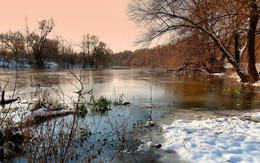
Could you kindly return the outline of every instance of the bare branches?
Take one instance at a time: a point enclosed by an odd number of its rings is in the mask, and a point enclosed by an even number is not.
[[[250,39],[246,39],[250,33],[249,22],[252,22],[252,15],[250,18],[250,12],[256,13],[252,7],[257,8],[257,4],[255,0],[246,1],[246,0],[237,1],[227,0],[213,0],[209,1],[191,0],[132,0],[132,4],[129,5],[128,9],[129,17],[139,25],[143,25],[146,32],[142,36],[138,43],[147,45],[152,43],[155,39],[172,34],[174,36],[173,39],[180,38],[180,34],[185,37],[193,34],[194,31],[198,30],[209,37],[237,71],[243,82],[248,82],[248,76],[243,68],[235,58],[233,53],[234,49],[229,45],[234,42],[235,33],[239,33],[240,39],[249,41],[247,44],[255,41],[251,34]],[[237,55],[240,48],[240,44],[236,43]],[[254,47],[245,46],[248,49],[254,49]],[[257,27],[253,33],[257,35]],[[254,51],[250,56],[254,58]],[[253,66],[248,69],[254,69],[255,65]],[[258,24],[258,18],[254,23]],[[243,49],[242,54],[244,51],[244,47]]]
[[[12,51],[15,56],[16,60],[20,55],[24,55],[25,53],[24,36],[19,31],[15,32],[13,32],[9,31],[9,32],[1,34],[0,35],[0,41],[3,46],[8,50]]]
[[[107,47],[106,43],[103,42],[99,40],[97,36],[88,34],[87,34],[83,36],[83,40],[81,42],[79,46],[81,49],[82,50],[81,55],[81,63],[83,66],[83,68],[86,68],[88,66],[92,68],[92,67],[97,66],[104,66],[104,67],[108,65],[108,63],[107,63],[109,59],[108,55],[112,53],[110,49],[108,48]]]
[[[44,66],[44,62],[46,58],[46,56],[42,53],[44,53],[44,49],[46,46],[47,38],[48,36],[52,31],[55,25],[55,23],[53,19],[48,19],[50,20],[43,20],[39,22],[38,21],[39,27],[39,33],[41,34],[38,34],[34,32],[30,32],[27,26],[26,33],[27,34],[26,37],[27,43],[30,49],[32,49],[33,52],[31,53],[34,55],[36,63],[36,66],[39,68],[43,68]]]

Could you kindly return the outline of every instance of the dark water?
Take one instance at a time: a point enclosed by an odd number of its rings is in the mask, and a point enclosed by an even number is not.
[[[94,134],[89,136],[87,141],[84,141],[77,145],[77,157],[85,157],[90,149],[85,148],[104,140],[109,142],[107,146],[102,147],[103,156],[102,159],[98,158],[99,161],[111,157],[112,152],[116,154],[119,146],[118,142],[119,138],[125,130],[130,133],[139,122],[143,127],[143,123],[150,118],[150,109],[153,109],[152,116],[155,121],[159,120],[165,113],[169,113],[174,114],[176,110],[185,112],[194,111],[204,112],[211,111],[216,111],[220,112],[229,111],[248,111],[256,109],[260,109],[260,88],[241,84],[232,79],[209,75],[202,74],[190,75],[178,75],[166,74],[163,70],[141,69],[118,69],[96,70],[82,70],[78,69],[68,70],[64,69],[30,70],[21,70],[17,71],[12,69],[0,69],[0,83],[1,89],[6,89],[6,97],[14,95],[26,101],[35,98],[35,92],[39,91],[42,97],[45,91],[53,98],[66,102],[75,100],[76,93],[80,88],[82,82],[85,92],[92,89],[95,97],[103,96],[112,100],[118,99],[122,97],[124,101],[130,102],[130,105],[116,107],[104,114],[98,114],[88,113],[85,117],[78,119],[79,129],[88,129]],[[144,158],[154,156],[153,161],[156,160],[157,155],[162,156],[155,151],[150,151],[147,153],[129,153],[130,150],[135,151],[140,143],[136,137],[142,138],[142,130],[135,130],[134,134],[129,136],[127,140],[131,142],[128,149],[123,149],[128,153],[126,157],[120,157],[114,158],[112,162],[120,162],[127,159],[131,162],[142,162],[141,154]],[[70,124],[73,119],[72,115],[65,118]],[[98,151],[99,146],[95,146],[93,151]],[[138,159],[134,161],[134,154]],[[18,161],[23,162],[23,159],[19,158]],[[173,157],[177,160],[177,156]]]

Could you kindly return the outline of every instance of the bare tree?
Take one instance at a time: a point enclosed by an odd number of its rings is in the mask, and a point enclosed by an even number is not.
[[[81,42],[80,46],[82,50],[83,57],[82,61],[83,63],[82,62],[84,69],[86,66],[87,62],[89,63],[90,67],[93,67],[94,66],[95,58],[95,52],[98,46],[99,41],[97,36],[92,35],[88,34],[87,34],[83,36],[83,40]]]
[[[26,30],[26,37],[28,45],[28,53],[32,53],[35,59],[37,69],[38,68],[43,68],[44,66],[44,61],[45,61],[47,57],[44,53],[44,48],[46,47],[46,43],[48,35],[51,33],[55,25],[55,23],[53,19],[48,19],[50,20],[42,20],[38,22],[39,26],[39,34],[38,34],[34,32],[30,32],[28,28],[28,26]]]
[[[98,66],[107,67],[109,62],[110,56],[112,53],[113,52],[109,49],[107,47],[106,43],[105,43],[101,41],[100,41],[98,45],[94,54],[95,58],[96,65]]]
[[[137,43],[150,44],[155,39],[166,35],[170,35],[174,38],[178,38],[190,36],[196,29],[208,37],[223,54],[224,57],[228,59],[229,63],[234,67],[242,82],[248,82],[253,83],[258,80],[258,76],[255,64],[255,36],[257,33],[257,26],[259,18],[259,10],[257,6],[259,5],[257,0],[239,0],[235,1],[231,0],[171,0],[133,0],[129,5],[128,10],[130,18],[137,23],[145,26],[146,32]],[[246,70],[240,63],[240,58],[247,48],[248,61],[247,62],[248,66]],[[230,45],[234,43],[234,47]]]
[[[75,51],[74,53],[73,44],[73,43],[69,41],[66,40],[60,36],[57,36],[56,39],[58,42],[58,52],[59,62],[63,63],[64,64],[70,64],[71,66],[75,64],[79,61],[79,56],[75,54],[77,53]]]
[[[0,41],[3,46],[4,49],[11,51],[14,55],[15,58],[17,59],[25,56],[25,52],[24,37],[19,31],[15,32],[9,31],[10,32],[0,34]]]
[[[44,55],[48,61],[56,61],[54,62],[58,61],[59,57],[58,55],[59,51],[59,44],[58,40],[54,39],[47,39],[45,43],[45,46],[43,51]]]

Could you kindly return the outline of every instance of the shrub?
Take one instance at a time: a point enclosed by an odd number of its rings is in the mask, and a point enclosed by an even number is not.
[[[110,108],[111,100],[107,99],[107,98],[102,96],[97,99],[95,99],[93,95],[90,98],[90,102],[88,103],[90,107],[90,110],[93,112],[104,112],[110,110]]]

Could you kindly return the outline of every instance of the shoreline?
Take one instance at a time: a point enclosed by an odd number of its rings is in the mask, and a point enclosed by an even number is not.
[[[260,160],[258,157],[254,158],[254,155],[250,154],[250,149],[245,148],[245,149],[237,147],[227,146],[222,141],[227,141],[228,137],[220,138],[220,135],[231,134],[235,133],[235,137],[239,140],[246,139],[235,143],[242,146],[247,143],[248,137],[243,137],[243,134],[238,133],[231,131],[231,129],[246,130],[243,126],[254,126],[256,130],[260,131],[260,127],[257,128],[257,124],[247,119],[247,116],[252,117],[255,113],[258,117],[260,122],[260,108],[247,111],[231,110],[229,111],[225,110],[216,112],[210,111],[199,111],[186,109],[180,110],[175,110],[162,116],[161,118],[157,119],[157,127],[152,129],[151,132],[144,136],[142,140],[144,143],[140,148],[141,151],[146,151],[143,153],[153,153],[158,159],[157,161],[165,163],[170,160],[176,162],[195,162],[200,161],[213,162],[217,160],[225,161],[229,160],[232,161],[244,161],[242,157],[241,153],[245,155],[248,160],[255,162]],[[217,155],[214,150],[204,151],[204,148],[214,148],[216,145],[218,149],[220,145],[216,144],[217,141],[223,148],[221,155]],[[251,146],[254,150],[253,152],[260,153],[260,138],[256,145],[259,144],[259,149],[253,145]],[[156,144],[162,144],[162,149],[151,148]],[[209,142],[203,143],[203,138],[210,138],[213,137]],[[227,124],[222,131],[217,131],[222,129],[217,127],[224,125]],[[197,123],[201,123],[199,128],[195,128]],[[183,143],[187,144],[188,147],[183,148]],[[224,154],[227,159],[222,159]],[[237,150],[232,151],[233,148],[237,148]],[[237,124],[232,124],[234,120]],[[243,115],[246,119],[242,120]],[[212,125],[207,128],[208,124]],[[179,135],[175,133],[179,131]],[[214,130],[216,127],[219,130]]]

